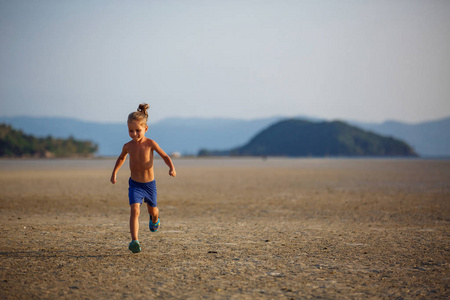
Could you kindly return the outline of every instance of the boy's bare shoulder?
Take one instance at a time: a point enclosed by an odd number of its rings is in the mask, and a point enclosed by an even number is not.
[[[147,138],[147,142],[146,140],[147,146],[148,144],[151,148],[152,147],[157,144],[156,143],[154,140]]]
[[[123,151],[127,152],[128,153],[129,153],[131,148],[133,144],[133,140],[132,140],[128,142],[123,145]]]

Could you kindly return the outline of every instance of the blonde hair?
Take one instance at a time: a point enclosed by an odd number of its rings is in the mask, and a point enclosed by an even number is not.
[[[145,103],[141,104],[140,104],[136,112],[133,112],[128,115],[128,123],[132,122],[133,121],[137,121],[146,126],[147,124],[148,117],[148,113],[147,110],[149,109],[149,105]]]

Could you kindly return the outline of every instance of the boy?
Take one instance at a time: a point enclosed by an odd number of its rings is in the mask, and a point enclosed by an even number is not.
[[[117,160],[110,179],[114,185],[116,182],[116,176],[118,171],[125,161],[127,155],[130,155],[130,166],[131,176],[129,180],[130,227],[132,241],[129,245],[129,249],[134,253],[141,252],[141,247],[138,238],[140,206],[144,200],[147,205],[148,212],[150,216],[149,227],[152,232],[156,232],[160,225],[159,214],[159,210],[157,206],[157,193],[153,167],[154,150],[158,153],[170,169],[168,174],[174,178],[176,174],[175,168],[170,158],[159,146],[156,142],[144,136],[148,129],[147,123],[148,115],[147,111],[149,104],[141,104],[136,112],[129,114],[127,123],[130,137],[133,139],[124,145],[121,153]]]

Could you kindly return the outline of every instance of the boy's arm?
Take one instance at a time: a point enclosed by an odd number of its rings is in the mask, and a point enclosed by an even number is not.
[[[152,147],[164,161],[169,168],[170,168],[169,173],[170,176],[175,177],[176,175],[176,171],[172,161],[169,155],[166,154],[159,146],[155,141],[152,141],[153,144]]]
[[[122,150],[122,151],[117,160],[112,173],[111,178],[110,180],[112,184],[115,184],[117,180],[116,179],[117,173],[122,165],[123,165],[126,159],[126,157],[128,153],[126,150],[125,144]]]

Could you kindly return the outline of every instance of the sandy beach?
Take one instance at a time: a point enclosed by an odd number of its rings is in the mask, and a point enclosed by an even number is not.
[[[449,299],[450,292],[450,160],[398,159],[176,159],[177,178],[169,177],[167,168],[161,160],[156,161],[155,168],[162,227],[158,233],[149,232],[146,208],[141,209],[139,237],[143,252],[133,255],[129,250],[129,209],[127,195],[129,171],[126,163],[119,173],[117,185],[112,185],[109,180],[114,163],[112,159],[87,160],[0,160],[0,299],[308,299],[312,298],[339,299]]]

